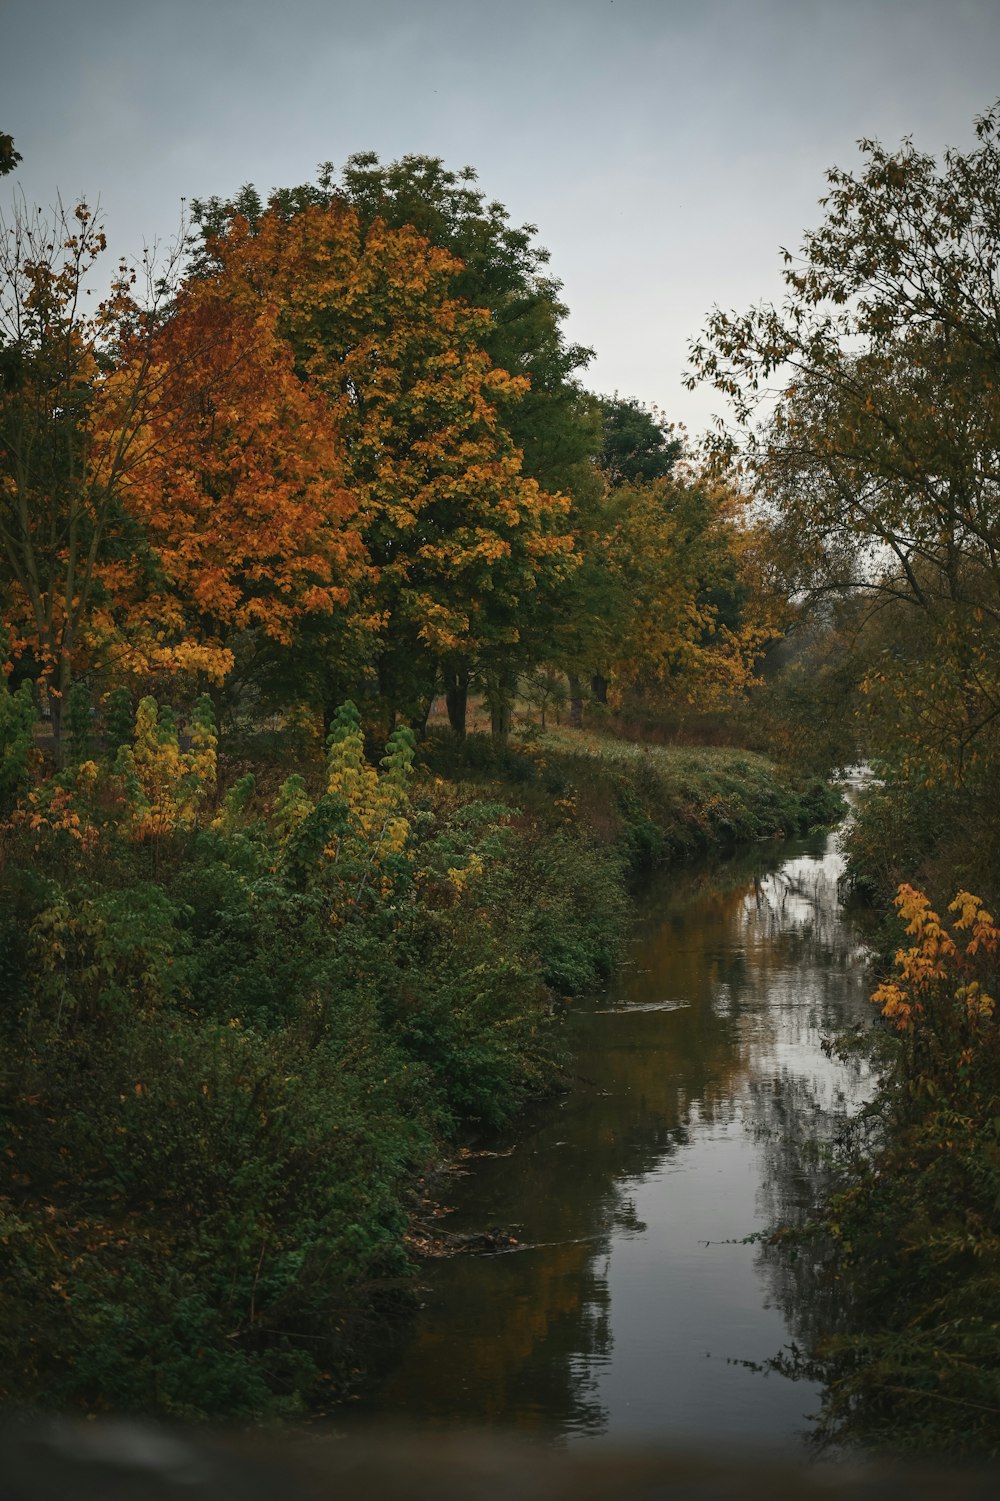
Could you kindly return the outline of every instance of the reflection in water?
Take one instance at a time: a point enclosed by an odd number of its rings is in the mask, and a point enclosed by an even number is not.
[[[514,1226],[523,1245],[514,1252],[439,1262],[428,1269],[426,1303],[406,1347],[364,1410],[426,1423],[500,1423],[575,1439],[595,1435],[793,1439],[818,1403],[815,1389],[755,1370],[809,1324],[804,1290],[768,1252],[742,1242],[749,1233],[806,1210],[818,1197],[823,1167],[807,1143],[829,1135],[859,1101],[864,1078],[823,1054],[821,1040],[867,1018],[863,953],[838,908],[837,880],[843,865],[835,836],[756,852],[714,869],[670,878],[650,894],[627,968],[609,993],[580,1008],[570,1023],[579,1079],[571,1093],[520,1124],[512,1157],[479,1160],[455,1189],[454,1231]]]

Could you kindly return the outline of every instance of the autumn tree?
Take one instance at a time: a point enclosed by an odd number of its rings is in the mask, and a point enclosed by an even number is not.
[[[384,164],[373,151],[350,156],[340,170],[328,161],[320,167],[316,182],[270,192],[267,210],[287,219],[306,209],[346,202],[366,228],[378,220],[392,229],[413,228],[433,246],[448,250],[458,261],[451,282],[451,295],[490,314],[480,331],[480,343],[494,365],[528,380],[503,415],[514,443],[522,452],[524,472],[550,492],[570,492],[585,476],[585,467],[601,444],[592,398],[580,388],[578,376],[594,352],[567,339],[563,325],[568,312],[561,299],[561,283],[548,273],[549,252],[537,242],[534,224],[515,225],[501,202],[486,199],[473,168],[448,169],[440,158],[412,154]],[[193,210],[207,236],[220,234],[237,214],[255,227],[265,210],[261,195],[249,184],[231,199],[194,200]]]
[[[602,439],[599,461],[600,468],[610,485],[633,484],[665,478],[681,455],[682,442],[672,426],[655,407],[649,407],[635,398],[623,398],[616,394],[600,398]]]
[[[703,339],[693,347],[693,377],[709,381],[731,400],[740,433],[719,438],[723,447],[741,446],[754,485],[799,553],[799,586],[815,591],[858,591],[897,618],[900,652],[891,652],[870,682],[905,708],[904,754],[922,775],[962,778],[990,746],[1000,709],[1000,540],[996,454],[1000,451],[1000,311],[996,270],[1000,257],[1000,110],[997,105],[976,124],[977,144],[970,152],[946,151],[942,164],[907,141],[894,153],[871,139],[860,142],[865,163],[857,173],[832,169],[821,225],[806,235],[799,255],[785,254],[786,301],[741,315],[715,311]]]
[[[595,400],[601,423],[601,446],[597,461],[602,482],[596,493],[579,493],[573,513],[583,565],[572,585],[565,620],[557,631],[562,660],[568,675],[573,719],[579,723],[582,713],[583,676],[588,679],[595,701],[607,703],[608,678],[622,621],[631,604],[624,593],[622,576],[610,567],[609,534],[618,525],[626,498],[620,487],[634,487],[667,477],[681,454],[682,442],[659,412],[636,399],[616,395]]]
[[[331,162],[319,169],[318,192],[346,198],[366,223],[379,218],[396,227],[413,225],[434,245],[448,249],[460,262],[452,293],[490,315],[479,337],[493,364],[525,379],[514,402],[502,405],[503,423],[522,455],[523,472],[548,492],[564,494],[569,500],[568,527],[579,543],[600,488],[592,463],[600,441],[598,405],[580,385],[579,374],[591,360],[594,351],[567,339],[563,326],[568,311],[561,298],[562,284],[548,272],[549,252],[538,243],[536,225],[512,223],[505,205],[484,196],[474,168],[448,169],[440,158],[410,154],[388,164],[371,152],[352,155],[338,173]],[[539,579],[542,586],[520,602],[517,652],[492,663],[457,656],[443,665],[452,728],[463,732],[469,682],[476,677],[489,703],[495,732],[501,733],[508,721],[518,672],[551,655],[559,623],[574,611],[579,575],[550,573]]]
[[[59,208],[50,223],[21,205],[9,222],[0,221],[0,591],[16,657],[26,660],[47,694],[58,744],[62,701],[68,692],[86,628],[101,590],[100,567],[113,545],[126,550],[133,542],[122,505],[122,483],[140,453],[139,433],[159,394],[151,343],[169,294],[175,259],[156,269],[148,255],[138,269],[119,264],[107,295],[90,311],[86,301],[97,262],[106,248],[104,232],[84,202],[69,211]]]
[[[357,500],[346,487],[343,441],[331,403],[317,384],[296,377],[291,347],[278,334],[279,307],[274,297],[235,300],[226,276],[197,278],[181,289],[151,348],[159,400],[147,414],[139,434],[141,453],[122,483],[123,505],[144,541],[140,552],[104,568],[109,617],[128,639],[132,663],[140,663],[151,642],[182,666],[192,656],[218,679],[253,654],[259,640],[289,648],[304,618],[327,621],[327,641],[343,660],[363,650],[364,629],[356,603],[370,572],[364,544],[354,524]],[[130,379],[127,362],[118,378]]]
[[[567,503],[522,474],[521,458],[502,416],[526,384],[493,365],[480,344],[488,317],[452,295],[459,264],[449,252],[431,245],[411,227],[392,228],[380,219],[366,225],[352,208],[340,203],[306,206],[289,217],[272,208],[253,225],[240,217],[209,248],[214,268],[236,305],[250,309],[273,297],[279,308],[279,332],[292,348],[298,377],[319,387],[329,402],[343,445],[346,484],[358,502],[356,525],[374,569],[372,589],[364,604],[379,627],[378,681],[383,703],[420,721],[441,670],[454,660],[473,662],[483,671],[516,659],[521,649],[521,616],[545,581],[574,567],[571,542],[563,524]]]
[[[439,158],[411,154],[387,164],[371,152],[352,155],[338,172],[332,163],[322,165],[316,182],[271,192],[267,211],[287,219],[307,209],[348,203],[365,229],[377,222],[396,230],[416,229],[430,244],[455,256],[449,295],[487,313],[476,336],[493,365],[519,378],[503,390],[497,386],[490,395],[509,439],[522,456],[522,473],[548,493],[565,495],[570,501],[569,530],[580,537],[590,525],[586,514],[602,490],[593,462],[601,445],[601,408],[578,381],[593,352],[567,339],[563,326],[567,311],[561,299],[561,284],[548,273],[549,253],[537,242],[534,224],[514,225],[502,203],[486,200],[473,169],[449,170]],[[553,627],[575,609],[575,600],[562,593],[573,577],[551,570],[538,576],[536,588],[520,597],[516,640],[491,663],[478,653],[450,652],[440,664],[453,727],[464,732],[467,694],[476,676],[496,706],[499,725],[518,670],[554,652]],[[239,214],[254,228],[266,210],[259,192],[247,185],[230,201],[215,198],[194,204],[206,235],[217,234]]]
[[[748,535],[742,524],[747,502],[735,488],[707,474],[689,470],[646,485],[619,487],[613,494],[614,520],[606,542],[608,568],[618,593],[620,614],[609,658],[609,673],[621,699],[674,709],[719,707],[739,696],[750,681],[761,650],[773,629],[746,597],[742,563]]]

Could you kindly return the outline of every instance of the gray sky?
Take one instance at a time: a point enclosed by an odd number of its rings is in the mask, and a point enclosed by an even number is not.
[[[388,161],[407,152],[440,155],[451,166],[474,165],[486,194],[504,201],[515,221],[536,223],[571,311],[569,336],[596,349],[587,384],[654,402],[697,434],[720,403],[711,393],[682,390],[687,348],[713,304],[739,308],[780,291],[778,246],[797,246],[804,228],[816,222],[826,167],[857,162],[856,138],[872,134],[893,145],[906,133],[924,150],[971,144],[972,120],[1000,96],[1000,0],[533,0],[94,0],[0,0],[0,130],[12,133],[24,159],[16,178],[0,180],[0,203],[9,204],[16,180],[29,200],[48,206],[57,195],[101,201],[113,250],[130,254],[176,230],[182,197],[226,195],[247,180],[266,190],[312,179],[317,162],[372,148]]]

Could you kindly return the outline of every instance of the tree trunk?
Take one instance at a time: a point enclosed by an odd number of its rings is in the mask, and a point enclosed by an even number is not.
[[[516,681],[515,675],[507,671],[489,675],[486,681],[486,696],[491,715],[491,734],[495,743],[502,744],[506,739],[511,726],[513,704]]]
[[[569,695],[569,723],[571,727],[582,728],[583,718],[583,704],[582,685],[580,679],[571,673],[568,677]]]
[[[46,700],[49,712],[49,721],[53,744],[55,761],[57,768],[61,769],[63,765],[62,730],[62,722],[63,700],[50,690],[46,696]]]
[[[599,673],[595,673],[591,679],[591,688],[595,701],[606,706],[607,702],[608,681],[604,676]]]
[[[467,664],[455,669],[448,669],[445,674],[446,698],[447,710],[451,729],[457,737],[464,738],[466,731],[467,708],[469,681],[469,670]]]
[[[491,734],[494,741],[501,744],[506,738],[509,732],[511,719],[509,707],[502,702],[498,701],[491,705]]]
[[[416,738],[421,741],[426,737],[428,720],[434,704],[436,694],[432,692],[423,700],[415,727]]]
[[[58,663],[54,672],[45,679],[47,691],[46,695],[50,716],[50,724],[53,741],[55,764],[61,770],[64,764],[65,749],[63,744],[65,724],[65,711],[67,699],[73,682],[70,656],[63,641],[61,645]]]

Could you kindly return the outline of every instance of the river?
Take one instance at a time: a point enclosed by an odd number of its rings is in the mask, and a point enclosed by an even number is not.
[[[511,1229],[519,1245],[500,1254],[464,1255],[423,1265],[423,1306],[376,1387],[358,1404],[360,1414],[420,1425],[496,1425],[572,1443],[598,1437],[703,1443],[710,1438],[795,1445],[808,1430],[818,1391],[760,1366],[807,1329],[811,1316],[808,1279],[748,1235],[809,1208],[824,1171],[809,1142],[828,1138],[864,1095],[864,1070],[826,1057],[821,1040],[854,1025],[869,1025],[864,949],[837,899],[842,858],[836,833],[757,849],[715,865],[664,876],[647,894],[627,961],[607,992],[576,1005],[567,1023],[577,1081],[566,1095],[536,1110],[492,1156],[469,1156],[446,1190],[451,1232]]]

